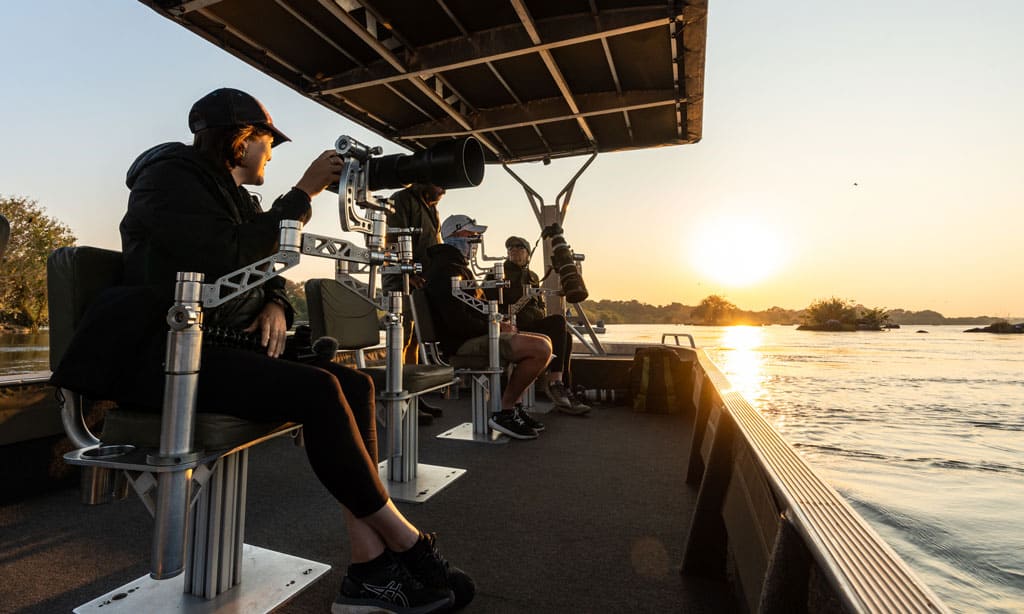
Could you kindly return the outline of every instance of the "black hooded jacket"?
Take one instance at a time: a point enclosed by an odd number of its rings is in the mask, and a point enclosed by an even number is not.
[[[83,317],[50,382],[100,398],[131,402],[147,406],[158,405],[163,375],[162,362],[167,329],[164,319],[172,301],[177,271],[202,272],[207,283],[276,252],[281,219],[309,220],[311,199],[303,192],[294,188],[276,201],[269,211],[263,213],[257,201],[243,188],[237,186],[227,169],[218,167],[188,145],[169,142],[146,151],[131,165],[126,182],[131,191],[126,213],[120,225],[124,268],[123,285],[102,291]],[[217,308],[204,310],[204,326],[248,327],[268,300],[283,302],[289,326],[294,313],[285,298],[283,278],[275,277],[261,286]]]
[[[310,214],[310,199],[303,191],[294,188],[275,202],[269,211],[263,212],[257,200],[244,188],[237,185],[227,169],[216,165],[192,147],[179,143],[166,143],[152,148],[139,156],[128,171],[126,183],[131,191],[127,211],[120,225],[126,284],[155,286],[160,295],[172,299],[176,272],[181,271],[203,272],[207,283],[270,255],[278,249],[279,223],[286,219],[308,221]],[[286,305],[283,277],[275,278],[209,313],[210,324],[238,328],[248,326],[267,300],[275,298]],[[286,307],[289,324],[294,313]]]
[[[425,289],[441,348],[450,357],[467,339],[488,334],[487,317],[452,295],[451,288],[451,277],[467,280],[475,278],[468,266],[468,261],[456,247],[440,243],[427,249],[427,268],[424,272],[426,283]]]

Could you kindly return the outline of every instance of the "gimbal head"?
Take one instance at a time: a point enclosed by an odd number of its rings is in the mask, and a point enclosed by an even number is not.
[[[372,234],[372,222],[355,212],[355,204],[366,209],[386,211],[389,205],[380,202],[370,193],[374,190],[400,188],[413,183],[430,183],[446,189],[477,186],[482,181],[484,173],[484,153],[479,141],[472,137],[443,141],[413,154],[395,154],[381,157],[382,148],[366,146],[345,134],[336,140],[335,149],[345,162],[338,186],[331,189],[339,194],[339,212],[343,230]]]

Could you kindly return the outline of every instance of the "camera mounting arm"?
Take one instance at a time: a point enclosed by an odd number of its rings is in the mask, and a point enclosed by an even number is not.
[[[280,227],[279,251],[248,266],[220,277],[215,282],[202,284],[201,293],[202,306],[208,308],[216,307],[258,286],[292,268],[298,264],[300,259],[299,246],[299,237],[302,223],[294,220],[282,220]]]
[[[502,316],[497,310],[497,306],[501,301],[501,289],[509,286],[509,282],[505,279],[503,266],[499,264],[492,268],[493,279],[483,280],[463,280],[457,277],[451,277],[452,295],[479,312],[490,317],[497,316],[496,321],[502,321]],[[498,301],[479,299],[475,292],[471,294],[466,290],[482,290],[496,288],[500,291]]]
[[[556,296],[561,295],[561,291],[547,288],[524,285],[523,295],[514,303],[509,306],[509,316],[514,316],[535,297],[541,297],[546,294]]]

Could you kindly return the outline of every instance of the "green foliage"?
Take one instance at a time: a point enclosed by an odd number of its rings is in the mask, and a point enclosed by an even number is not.
[[[815,301],[806,309],[804,317],[807,324],[816,327],[837,327],[836,322],[839,326],[848,327],[855,326],[858,315],[857,310],[852,301],[839,299],[835,297],[827,299],[820,299]]]
[[[863,311],[857,321],[859,328],[867,330],[880,330],[886,327],[890,320],[888,312],[884,308],[876,307]]]
[[[36,201],[21,197],[0,197],[0,213],[9,220],[11,228],[9,244],[0,269],[0,323],[12,324],[36,329],[48,323],[46,285],[46,260],[51,251],[59,247],[73,245],[76,240],[69,227],[54,218],[45,215],[45,210]]]
[[[726,325],[735,323],[738,308],[732,303],[718,295],[710,295],[701,301],[701,303],[691,312],[691,316],[704,324],[711,325]]]
[[[796,323],[799,319],[798,312],[776,306],[760,312],[742,310],[720,296],[712,295],[703,300],[700,306],[694,307],[675,302],[662,306],[651,305],[634,300],[630,301],[614,301],[608,300],[586,301],[581,304],[591,322],[602,320],[607,324],[626,323],[665,324],[709,324],[724,325],[747,324],[751,325],[768,324],[777,324],[788,325]]]
[[[305,291],[304,283],[296,282],[286,279],[285,288],[285,292],[294,310],[295,314],[294,320],[297,322],[309,322],[309,314]]]

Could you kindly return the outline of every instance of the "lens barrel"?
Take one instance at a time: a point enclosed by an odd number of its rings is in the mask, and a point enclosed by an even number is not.
[[[573,252],[561,234],[556,234],[551,239],[552,243],[551,262],[553,269],[559,276],[560,287],[568,303],[578,303],[587,299],[589,295],[576,263]]]
[[[414,183],[430,183],[446,189],[478,186],[481,182],[484,174],[484,152],[478,140],[472,137],[443,141],[413,154],[397,154],[370,158],[368,165],[370,190],[397,188]]]

